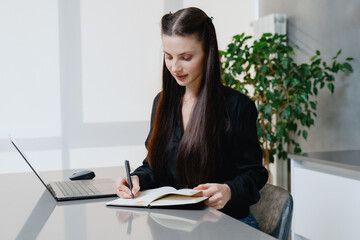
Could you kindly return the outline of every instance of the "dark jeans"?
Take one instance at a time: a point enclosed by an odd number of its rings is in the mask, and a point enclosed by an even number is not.
[[[249,215],[245,218],[241,219],[237,219],[245,223],[254,228],[259,230],[259,225],[257,221],[254,216],[253,216],[251,212],[249,212]]]

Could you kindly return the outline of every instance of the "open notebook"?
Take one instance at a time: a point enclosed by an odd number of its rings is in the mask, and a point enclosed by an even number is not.
[[[192,205],[196,204],[201,203],[209,197],[201,197],[201,190],[185,189],[180,189],[178,190],[172,187],[163,187],[141,191],[140,196],[133,199],[125,199],[119,198],[115,200],[106,203],[106,205],[111,206],[117,206],[140,207],[160,207],[171,206]]]

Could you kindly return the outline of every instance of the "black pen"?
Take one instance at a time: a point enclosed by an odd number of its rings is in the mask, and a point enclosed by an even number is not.
[[[125,160],[125,166],[128,182],[131,193],[131,197],[133,200],[134,196],[132,192],[132,183],[130,173],[130,168],[129,161],[127,160]]]

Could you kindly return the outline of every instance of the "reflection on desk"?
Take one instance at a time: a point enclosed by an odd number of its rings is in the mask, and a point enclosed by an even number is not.
[[[131,226],[133,221],[139,218],[143,217],[148,219],[148,221],[153,221],[158,224],[157,228],[162,227],[176,230],[188,232],[192,232],[195,228],[204,222],[218,222],[222,215],[220,212],[215,210],[210,207],[208,211],[190,210],[164,209],[151,209],[129,208],[119,208],[116,210],[116,214],[119,224],[128,224],[128,226]]]

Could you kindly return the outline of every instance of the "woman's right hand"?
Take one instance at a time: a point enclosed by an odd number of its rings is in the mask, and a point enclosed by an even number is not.
[[[117,195],[122,198],[129,199],[127,198],[131,198],[131,193],[127,179],[124,177],[119,177],[116,182],[116,187]],[[140,193],[139,178],[138,176],[134,175],[135,176],[131,176],[132,186],[132,192],[134,196],[135,197],[139,196]]]

